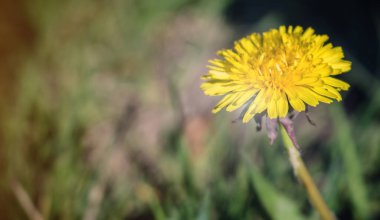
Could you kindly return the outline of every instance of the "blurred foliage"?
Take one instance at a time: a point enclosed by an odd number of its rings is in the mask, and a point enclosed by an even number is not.
[[[230,123],[237,115],[225,114],[211,115],[210,110],[216,99],[204,97],[199,89],[199,76],[204,73],[207,60],[220,48],[230,47],[232,40],[246,32],[261,31],[284,23],[283,17],[275,12],[270,11],[242,30],[226,25],[223,15],[232,2],[226,1],[188,0],[143,0],[81,1],[36,0],[32,1],[8,1],[7,7],[3,7],[1,30],[1,102],[0,165],[0,219],[30,219],[25,203],[31,205],[46,219],[226,219],[319,219],[308,201],[302,188],[294,177],[285,152],[279,141],[270,147],[264,132],[256,132],[253,124]],[[348,59],[353,60],[353,70],[345,76],[357,94],[367,93],[368,99],[358,103],[345,99],[345,109],[339,102],[328,107],[321,105],[310,113],[317,123],[316,127],[309,125],[302,114],[296,119],[298,135],[306,163],[328,203],[340,219],[380,219],[380,125],[379,121],[380,103],[379,79],[362,64],[353,53],[348,52]],[[28,197],[16,196],[19,185]],[[347,105],[356,107],[347,114]],[[24,15],[13,19],[19,12]]]

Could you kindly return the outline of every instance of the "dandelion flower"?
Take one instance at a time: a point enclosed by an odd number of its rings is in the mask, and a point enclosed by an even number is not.
[[[314,107],[321,103],[332,103],[334,99],[338,101],[342,99],[340,90],[348,90],[349,84],[333,77],[351,70],[351,62],[343,60],[344,55],[341,47],[335,47],[330,43],[325,44],[329,36],[315,34],[313,28],[308,28],[304,31],[302,27],[282,26],[278,29],[273,29],[262,34],[254,33],[236,42],[233,49],[227,49],[217,52],[223,59],[210,60],[209,71],[202,79],[206,81],[200,86],[207,96],[225,96],[212,110],[214,114],[224,108],[228,111],[233,111],[245,105],[242,115],[244,124],[252,119],[255,115],[261,113],[265,114],[271,119],[286,117],[290,109],[300,112],[304,111],[308,105]]]

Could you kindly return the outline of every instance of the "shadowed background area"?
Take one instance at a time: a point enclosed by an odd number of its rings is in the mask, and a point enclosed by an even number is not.
[[[204,96],[200,88],[200,76],[206,73],[207,60],[214,58],[219,49],[232,47],[234,41],[252,32],[260,32],[283,25],[311,26],[320,34],[328,34],[333,45],[342,46],[347,59],[352,61],[352,71],[338,77],[352,84],[350,90],[343,94],[343,102],[311,108],[310,115],[317,126],[310,125],[302,113],[296,119],[296,133],[303,151],[303,157],[326,201],[339,219],[380,219],[380,82],[379,63],[380,15],[378,0],[368,1],[235,0],[208,1],[204,0],[97,0],[66,0],[0,0],[0,219],[129,219],[133,220],[166,219],[275,219],[319,219],[310,205],[303,189],[294,177],[286,152],[278,139],[271,147],[264,131],[256,132],[254,124],[232,123],[239,113],[220,113],[214,116],[210,111],[220,98]]]

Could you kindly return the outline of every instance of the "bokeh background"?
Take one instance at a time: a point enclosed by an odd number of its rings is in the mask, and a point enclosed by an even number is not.
[[[320,1],[282,0],[98,0],[1,0],[0,5],[0,219],[59,219],[126,219],[130,220],[169,219],[193,220],[224,219],[272,219],[276,220],[319,219],[308,202],[305,192],[294,177],[284,149],[279,139],[270,147],[265,132],[256,132],[254,124],[231,123],[238,115],[222,113],[214,115],[209,112],[219,98],[204,96],[200,90],[200,76],[206,73],[207,60],[215,57],[216,50],[232,47],[233,41],[252,32],[261,32],[285,24],[312,26],[320,34],[328,34],[334,45],[343,46],[347,59],[353,62],[352,71],[340,77],[352,85],[349,91],[343,93],[344,101],[311,109],[310,114],[317,126],[310,125],[302,113],[296,120],[296,133],[303,150],[303,157],[324,197],[339,219],[380,219],[380,74],[379,70],[380,10],[378,1],[360,0]]]

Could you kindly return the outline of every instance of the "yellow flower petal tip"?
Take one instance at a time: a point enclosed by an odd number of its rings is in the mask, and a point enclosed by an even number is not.
[[[217,53],[222,59],[209,60],[208,73],[200,78],[205,81],[200,87],[206,95],[215,96],[224,96],[211,112],[215,113],[224,108],[228,111],[234,111],[247,103],[246,111],[243,116],[243,123],[250,121],[256,114],[264,112],[270,119],[286,117],[289,110],[304,111],[307,105],[316,107],[320,102],[329,104],[334,99],[341,102],[340,90],[349,90],[350,84],[333,77],[351,70],[351,62],[343,59],[344,55],[341,47],[334,47],[331,43],[327,43],[328,35],[317,35],[311,27],[304,30],[301,26],[291,27],[282,26],[278,29],[273,29],[261,34],[254,33],[235,42],[233,49],[222,50]]]

